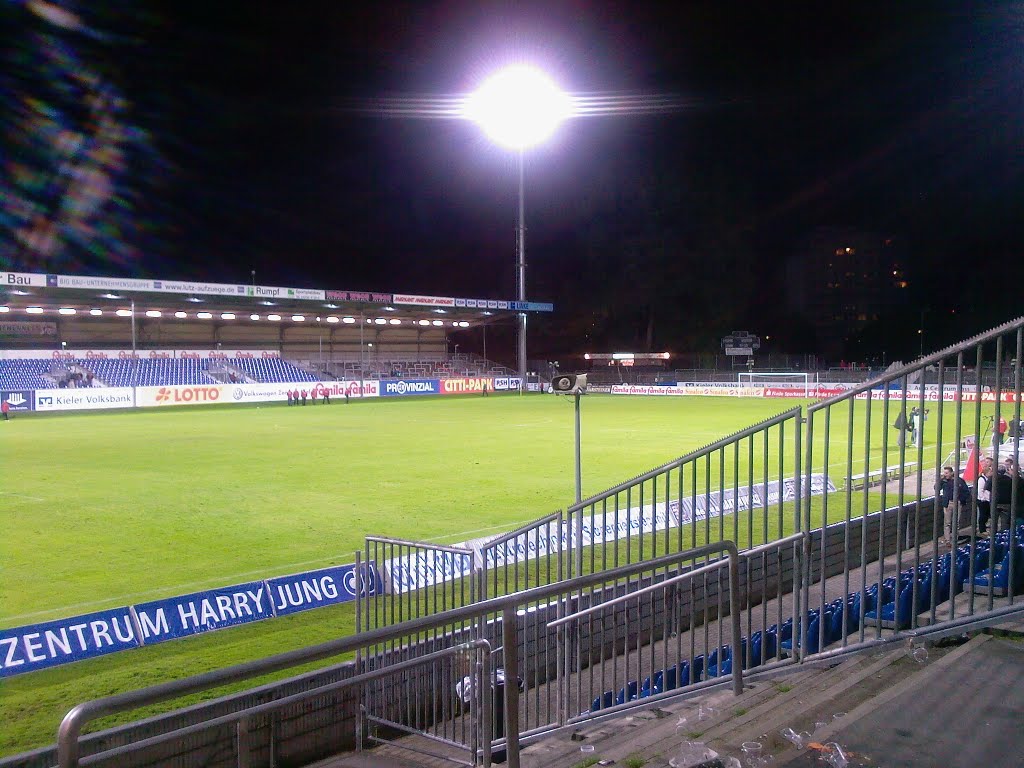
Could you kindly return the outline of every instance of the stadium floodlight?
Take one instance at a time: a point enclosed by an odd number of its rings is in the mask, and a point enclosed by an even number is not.
[[[183,311],[177,311],[174,313],[174,317],[178,319],[183,319],[187,318],[187,313]]]
[[[226,312],[221,314],[221,320],[233,320],[237,317],[234,313]]]
[[[11,309],[7,306],[0,306],[0,313],[8,313]]]
[[[197,318],[206,320],[207,319],[212,319],[212,313],[208,312],[197,312]]]
[[[384,318],[377,318],[373,320],[374,324],[380,325],[384,325],[387,324],[387,320]]]
[[[433,320],[432,323],[433,326],[443,326],[443,321],[439,320]]]
[[[97,308],[92,308],[94,309],[90,309],[90,315],[95,316],[101,316],[102,314],[102,310]]]
[[[397,318],[392,318],[387,322],[392,325],[399,325],[402,323],[401,319]]]
[[[465,116],[477,123],[492,140],[501,145],[518,151],[518,222],[516,262],[517,301],[526,302],[524,162],[525,151],[551,137],[561,123],[573,115],[573,102],[570,96],[561,90],[550,77],[537,68],[522,63],[503,69],[486,80],[478,90],[467,99],[464,106]],[[517,359],[522,393],[526,387],[526,340],[527,318],[525,311],[518,313],[517,336]]]
[[[429,326],[431,323],[431,321],[426,319],[422,319],[417,322],[421,326]]]
[[[269,321],[275,321],[273,322],[281,321],[281,316],[277,314],[270,314],[266,316]]]
[[[58,309],[58,313],[61,315],[73,315],[77,314],[77,310],[74,308],[63,307]]]
[[[460,321],[459,323],[459,327],[464,328],[468,328],[470,324],[466,321]]]
[[[491,139],[501,146],[521,151],[541,143],[549,138],[563,121],[572,115],[572,100],[541,70],[525,64],[516,64],[508,67],[491,76],[466,101],[464,107],[465,116],[478,124]]]
[[[335,324],[339,322],[339,321],[338,317],[334,316],[328,316],[327,318],[327,322],[333,324]]]
[[[253,321],[257,321],[260,320],[260,315],[255,313],[249,315],[249,319]]]
[[[41,314],[45,311],[40,307],[29,307],[24,311],[28,314]]]
[[[291,315],[291,320],[295,322],[304,322],[306,318],[302,315],[293,315],[292,317]]]
[[[158,318],[162,316],[162,312],[158,310],[149,310],[145,313],[147,317],[154,318]]]
[[[126,309],[119,309],[114,313],[119,317],[132,317],[133,315],[132,310]]]
[[[346,324],[354,324],[356,321],[354,317],[342,317],[342,322]]]

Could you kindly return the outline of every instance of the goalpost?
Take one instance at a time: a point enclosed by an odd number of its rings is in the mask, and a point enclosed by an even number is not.
[[[801,390],[805,398],[811,398],[816,376],[805,372],[799,373],[738,372],[738,382],[740,386],[773,386],[797,389]]]

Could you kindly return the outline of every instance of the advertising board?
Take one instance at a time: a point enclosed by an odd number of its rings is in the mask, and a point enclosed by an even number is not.
[[[421,395],[435,395],[440,394],[441,382],[436,379],[403,379],[399,380],[387,380],[381,381],[380,395],[384,397]]]
[[[35,390],[35,411],[59,411],[128,408],[133,406],[132,389],[125,387],[104,387],[104,388],[58,389]]]
[[[0,403],[7,403],[10,412],[24,412],[33,410],[33,390],[0,390]]]
[[[7,677],[137,647],[141,644],[128,606],[79,616],[11,629],[0,629],[0,678]]]

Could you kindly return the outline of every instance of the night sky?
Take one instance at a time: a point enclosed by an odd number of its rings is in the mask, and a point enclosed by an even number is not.
[[[572,119],[545,145],[529,152],[526,169],[528,298],[556,303],[556,316],[536,324],[530,347],[553,354],[623,343],[682,351],[715,350],[721,335],[738,327],[773,337],[780,350],[813,353],[813,334],[783,307],[786,258],[817,227],[847,227],[892,237],[906,258],[911,289],[885,317],[890,357],[916,349],[919,311],[928,310],[929,347],[936,348],[1018,315],[1024,236],[1024,3],[913,2],[439,3],[252,2],[50,2],[77,16],[87,31],[67,29],[40,15],[40,3],[7,0],[3,7],[6,72],[1,81],[7,105],[60,90],[61,67],[88,66],[123,99],[115,120],[131,129],[110,164],[111,196],[85,212],[78,228],[36,250],[15,238],[17,210],[0,231],[2,264],[24,270],[205,279],[268,284],[508,298],[514,295],[516,175],[514,158],[465,121],[383,117],[365,109],[385,98],[466,94],[502,64],[525,60],[540,66],[568,91],[671,96],[678,108],[655,114]],[[43,196],[42,217],[62,215],[66,184],[52,181],[9,110],[4,125],[4,201]],[[76,59],[55,63],[40,51],[56,43],[70,47]],[[44,180],[30,185],[16,162],[22,154]],[[96,122],[68,105],[63,119]]]

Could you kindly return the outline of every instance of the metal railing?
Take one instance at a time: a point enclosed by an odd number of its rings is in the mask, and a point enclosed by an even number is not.
[[[835,477],[839,493],[826,495],[814,509],[806,508],[804,528],[815,532],[807,544],[804,584],[805,622],[818,634],[803,641],[807,656],[839,653],[909,633],[918,636],[944,633],[947,628],[976,623],[1013,606],[1021,590],[1020,535],[1012,530],[1012,521],[1024,522],[1024,479],[1019,474],[1020,444],[1016,439],[1004,444],[998,428],[1000,420],[1020,422],[1024,319],[1017,319],[808,407],[803,468],[806,477],[825,471]],[[1014,468],[1005,475],[994,469],[990,478],[981,477],[981,457],[989,455],[997,465],[1009,458]],[[812,574],[810,551],[813,544],[816,555]],[[984,525],[991,511],[992,526]]]
[[[472,690],[485,689],[472,695],[481,701],[481,727],[467,731],[473,735],[466,742],[441,738],[434,739],[471,750],[474,761],[488,761],[488,749],[506,748],[510,767],[518,766],[519,737],[533,737],[565,724],[575,705],[564,701],[546,710],[531,709],[529,691],[546,683],[536,675],[531,659],[537,655],[529,647],[531,617],[547,626],[546,607],[563,603],[572,608],[578,606],[582,594],[611,594],[627,585],[654,578],[659,571],[673,573],[692,561],[725,551],[735,563],[736,549],[732,542],[719,542],[690,551],[670,554],[648,561],[622,566],[602,573],[589,574],[433,614],[410,619],[396,625],[371,629],[356,635],[195,676],[79,704],[66,714],[57,733],[58,768],[105,763],[123,765],[126,754],[213,728],[235,724],[233,743],[239,768],[252,764],[246,747],[249,718],[343,688],[372,685],[389,676],[401,678],[394,683],[400,689],[411,670],[437,660],[445,660],[466,649],[486,649],[487,657],[500,638],[506,683],[502,701],[504,712],[504,737],[487,733],[487,664],[483,661]],[[388,665],[360,673],[351,678],[163,733],[137,742],[80,758],[79,741],[84,726],[97,718],[255,678],[319,660],[393,644],[407,649],[437,628],[472,624],[482,636],[454,646],[449,641],[440,649],[425,648]],[[459,674],[452,674],[436,688],[420,688],[418,695],[453,695]],[[613,637],[594,638],[594,643],[613,644]],[[522,697],[516,681],[522,678],[528,694]],[[729,602],[729,612],[738,616],[739,603]],[[742,672],[737,664],[732,680],[742,680]],[[421,698],[417,706],[433,706]],[[630,631],[644,629],[637,624]]]
[[[1024,522],[1024,478],[1017,476],[1021,449],[1017,439],[1005,446],[995,424],[1021,418],[1024,319],[1016,320],[803,409],[798,407],[715,442],[483,546],[484,567],[467,551],[371,537],[365,558],[377,564],[420,555],[443,572],[458,558],[458,580],[418,581],[415,587],[359,603],[360,635],[80,707],[69,713],[60,731],[61,768],[76,765],[80,725],[112,705],[119,711],[159,693],[160,700],[347,652],[359,654],[358,678],[366,721],[466,749],[480,761],[486,744],[506,747],[513,766],[519,743],[566,724],[741,679],[745,668],[763,670],[863,650],[906,637],[939,636],[1022,612],[1024,529],[1013,531],[1013,521]],[[470,689],[483,685],[445,654],[426,673],[421,662],[448,647],[486,642],[505,671],[503,732],[475,722],[450,696],[455,684],[468,676]],[[1012,473],[983,481],[973,475],[981,454],[1012,461]],[[945,465],[956,478],[969,469],[970,503],[939,485]],[[987,486],[992,525],[985,534],[975,513]],[[922,416],[913,429],[892,426],[912,421],[915,406]]]

